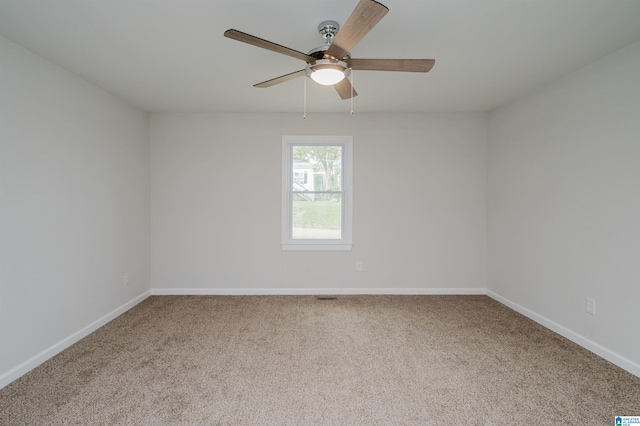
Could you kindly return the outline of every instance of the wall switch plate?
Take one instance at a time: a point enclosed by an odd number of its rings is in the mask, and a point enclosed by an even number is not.
[[[595,315],[595,300],[591,298],[586,298],[586,312],[592,315]]]
[[[356,264],[356,271],[360,272],[363,271],[363,262],[361,261],[357,261]]]
[[[128,272],[124,274],[124,278],[123,279],[124,285],[128,285],[130,283],[129,274]]]

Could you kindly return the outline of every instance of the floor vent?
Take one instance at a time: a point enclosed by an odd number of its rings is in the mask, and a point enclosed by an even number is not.
[[[317,299],[318,300],[326,301],[327,300],[337,300],[337,297],[333,296],[318,296]]]

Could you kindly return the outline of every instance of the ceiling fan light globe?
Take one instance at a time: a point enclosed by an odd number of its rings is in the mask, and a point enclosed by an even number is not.
[[[322,85],[329,86],[337,84],[345,78],[344,72],[336,69],[326,68],[313,71],[310,76],[314,81]]]
[[[327,59],[321,59],[312,64],[307,64],[306,70],[306,75],[321,85],[330,86],[337,84],[350,74],[350,69],[346,63],[342,61],[338,61]]]

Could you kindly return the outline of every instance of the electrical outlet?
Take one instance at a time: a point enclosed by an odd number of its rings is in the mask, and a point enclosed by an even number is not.
[[[586,298],[586,312],[592,315],[595,315],[595,300],[591,298]]]
[[[360,272],[363,271],[363,262],[361,261],[357,261],[356,264],[356,271]]]
[[[124,278],[123,279],[124,285],[129,285],[130,281],[129,273],[128,272],[124,274]]]

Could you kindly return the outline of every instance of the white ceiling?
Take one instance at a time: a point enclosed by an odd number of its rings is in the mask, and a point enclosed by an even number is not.
[[[305,67],[302,61],[222,37],[225,29],[233,28],[305,52],[323,43],[316,26],[322,21],[331,19],[343,24],[355,6],[356,0],[0,0],[0,34],[147,111],[188,112],[250,111],[255,112],[298,112],[302,110],[303,78],[261,90],[252,85]],[[357,58],[436,58],[435,68],[426,74],[363,71],[354,73],[354,84],[360,95],[353,100],[356,112],[423,111],[488,111],[537,87],[640,39],[640,0],[382,0],[390,12],[350,53]],[[333,88],[321,87],[308,80],[307,111],[349,111],[349,101],[340,100]]]

